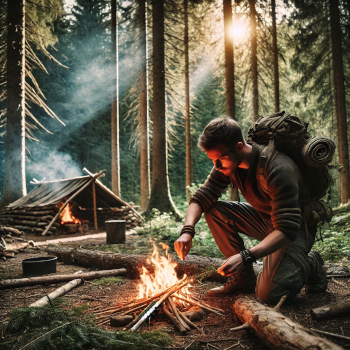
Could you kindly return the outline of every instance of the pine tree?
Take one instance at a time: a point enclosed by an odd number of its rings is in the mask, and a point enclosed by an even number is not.
[[[152,179],[151,194],[147,211],[149,214],[154,207],[161,212],[171,212],[178,217],[180,216],[172,200],[170,193],[168,173],[168,157],[167,142],[165,96],[165,64],[164,13],[164,2],[161,0],[152,0],[153,48],[153,106],[152,110],[153,118],[153,136],[152,155],[153,159],[152,164]]]
[[[141,50],[140,59],[140,205],[142,210],[146,210],[148,204],[150,193],[150,161],[149,138],[149,117],[148,94],[148,81],[147,50],[147,28],[146,17],[147,19],[146,11],[147,5],[146,0],[138,0],[139,8],[139,21],[140,43],[140,52]]]
[[[275,0],[271,0],[272,16],[272,27],[273,49],[273,56],[274,78],[274,110],[275,112],[279,112],[280,108],[279,85],[279,76],[278,55],[277,35],[276,20],[276,2]]]
[[[341,203],[346,204],[350,198],[350,182],[349,159],[349,153],[347,129],[346,107],[345,94],[343,57],[342,50],[342,38],[340,25],[339,6],[339,0],[329,0],[330,8],[331,35],[332,45],[333,71],[335,96],[335,101],[337,121],[338,141],[338,151],[339,161],[342,166],[340,174],[341,178]]]
[[[30,139],[38,141],[31,132],[38,127],[24,118],[26,114],[36,124],[48,131],[29,110],[31,102],[43,108],[48,115],[59,120],[55,114],[46,104],[43,99],[45,98],[32,72],[34,68],[45,69],[30,45],[35,45],[47,56],[53,59],[47,50],[47,46],[54,44],[55,38],[51,31],[51,24],[62,11],[62,5],[60,1],[45,2],[32,1],[27,7],[25,1],[7,1],[7,7],[5,11],[6,1],[0,2],[3,16],[2,21],[6,21],[4,15],[7,15],[7,31],[3,34],[7,36],[7,46],[4,42],[3,48],[0,52],[1,60],[4,64],[1,65],[0,102],[6,99],[7,117],[4,121],[6,125],[6,153],[4,187],[1,205],[6,205],[26,194],[25,165],[25,135]],[[25,81],[27,76],[30,81]]]
[[[339,15],[339,6],[332,1],[315,2],[307,0],[295,2],[296,8],[291,17],[292,26],[296,26],[297,34],[289,41],[296,46],[296,53],[292,63],[295,70],[303,72],[299,81],[293,87],[306,95],[308,99],[314,95],[318,104],[307,110],[312,120],[326,123],[327,127],[323,132],[328,131],[327,136],[332,132],[333,107],[335,103],[335,111],[337,119],[338,161],[342,166],[340,182],[341,203],[347,203],[349,196],[348,192],[349,176],[349,155],[347,135],[347,126],[344,87],[344,77],[341,42],[342,35],[346,30],[341,28],[341,23]]]
[[[252,82],[253,106],[253,115],[255,121],[259,118],[259,105],[258,82],[258,69],[257,48],[257,44],[256,21],[256,10],[255,6],[256,4],[256,0],[248,0],[249,4],[250,12],[250,20],[251,42],[251,60]]]
[[[7,42],[7,126],[7,133],[5,173],[4,189],[2,200],[2,205],[6,205],[25,195],[26,195],[25,166],[25,63],[25,0],[8,1],[8,12],[7,19],[8,23]]]
[[[111,52],[112,60],[111,58],[112,94],[111,123],[111,136],[112,158],[111,162],[112,190],[119,197],[121,193],[120,182],[120,156],[119,133],[119,67],[118,44],[119,40],[118,35],[118,17],[117,0],[111,0]]]

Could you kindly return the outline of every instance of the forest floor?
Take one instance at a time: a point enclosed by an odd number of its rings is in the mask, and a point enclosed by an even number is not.
[[[196,322],[199,330],[193,330],[185,336],[180,336],[176,331],[171,323],[159,316],[143,327],[142,332],[159,330],[169,335],[174,340],[172,347],[186,348],[194,340],[216,341],[213,345],[222,350],[240,341],[243,348],[255,350],[266,349],[252,332],[246,331],[231,332],[230,328],[241,325],[233,311],[233,305],[235,300],[243,294],[238,294],[216,298],[209,297],[206,291],[220,284],[209,280],[202,283],[192,290],[194,295],[208,304],[225,310],[225,317],[221,317],[215,314],[209,314],[204,320]],[[281,312],[285,315],[305,326],[350,337],[350,318],[348,317],[327,321],[314,321],[310,315],[310,310],[323,305],[349,298],[350,294],[350,278],[331,278],[329,282],[327,292],[323,294],[307,295],[303,290],[293,304],[282,306]],[[137,294],[139,281],[126,278],[108,279],[89,281],[67,293],[60,301],[60,306],[66,309],[87,305],[86,313],[92,313],[111,305],[121,300],[126,301],[138,298]],[[4,322],[14,309],[26,307],[46,294],[57,288],[61,285],[38,286],[26,287],[0,291],[0,324]],[[37,247],[33,249],[27,249],[26,253],[17,254],[13,259],[0,262],[0,278],[23,278],[21,260],[28,258],[47,255],[42,248]],[[109,250],[110,246],[104,245],[105,239],[103,235],[99,234],[82,241],[73,240],[69,242],[59,243],[70,246],[81,246],[93,249]],[[129,235],[127,238],[128,244],[118,246],[119,251],[128,252],[134,251],[141,237],[137,235]],[[57,274],[69,274],[81,269],[77,266],[64,264],[58,261],[57,266]],[[346,349],[350,349],[350,341],[327,338]],[[188,349],[203,349],[207,347],[199,347],[199,343],[194,342]],[[150,251],[150,247],[142,243],[145,253]],[[107,325],[102,327],[110,331],[118,330]],[[6,335],[0,342],[6,340]]]

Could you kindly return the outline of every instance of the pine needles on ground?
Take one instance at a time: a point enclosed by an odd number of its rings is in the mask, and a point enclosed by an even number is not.
[[[57,349],[73,350],[80,349],[117,350],[121,349],[134,350],[150,350],[159,347],[163,349],[173,341],[170,338],[161,332],[130,333],[121,331],[113,332],[106,331],[94,326],[93,316],[83,314],[87,307],[86,305],[78,308],[76,307],[69,310],[63,310],[59,308],[50,306],[38,308],[19,308],[12,311],[9,321],[3,330],[3,337],[4,341],[0,347],[5,350],[13,349],[17,350],[26,349],[46,350]]]

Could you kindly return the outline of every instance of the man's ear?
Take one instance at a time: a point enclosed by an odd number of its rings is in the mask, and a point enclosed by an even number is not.
[[[238,142],[236,147],[239,152],[241,153],[243,151],[244,147],[243,143],[242,142]]]

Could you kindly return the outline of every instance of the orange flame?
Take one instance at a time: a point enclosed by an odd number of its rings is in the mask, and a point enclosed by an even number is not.
[[[152,274],[142,265],[142,273],[140,277],[142,281],[139,285],[139,298],[147,298],[159,293],[178,283],[186,278],[186,274],[181,280],[177,278],[175,270],[177,263],[171,261],[171,258],[168,254],[168,245],[161,243],[163,249],[166,249],[166,256],[160,256],[157,248],[153,242],[153,250],[151,258],[147,260],[148,263],[152,263],[154,266],[154,274]],[[190,294],[187,288],[183,287],[180,291],[185,295]]]
[[[61,223],[62,224],[77,224],[81,225],[81,221],[79,219],[75,218],[71,211],[69,204],[69,202],[60,215]]]

